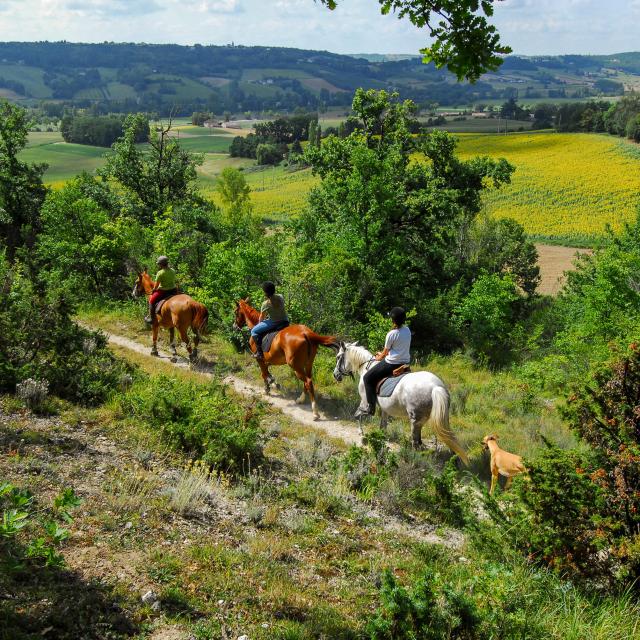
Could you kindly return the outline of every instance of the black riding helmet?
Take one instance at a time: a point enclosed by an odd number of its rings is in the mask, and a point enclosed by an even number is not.
[[[405,323],[406,319],[406,314],[405,310],[401,307],[394,307],[390,312],[390,316],[395,325],[399,327]]]
[[[276,289],[275,285],[272,281],[267,281],[262,284],[262,289],[265,294],[269,297],[270,297],[275,293]]]

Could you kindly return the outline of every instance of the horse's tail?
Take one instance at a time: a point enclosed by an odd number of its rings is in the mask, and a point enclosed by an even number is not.
[[[337,340],[334,336],[326,336],[318,334],[311,330],[307,328],[305,332],[305,336],[306,340],[310,343],[328,347],[332,349],[337,352],[339,351],[339,344]]]
[[[450,427],[449,420],[449,394],[445,388],[437,385],[432,391],[432,403],[431,422],[436,434],[440,440],[446,444],[448,448],[457,454],[467,467],[469,464],[468,455],[456,438]]]
[[[202,334],[206,333],[208,322],[209,313],[206,306],[200,303],[196,303],[195,311],[192,322],[192,327]]]

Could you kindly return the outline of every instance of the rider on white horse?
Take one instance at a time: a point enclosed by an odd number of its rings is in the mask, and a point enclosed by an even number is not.
[[[380,362],[371,368],[364,374],[363,381],[365,386],[367,401],[367,407],[360,406],[356,412],[355,417],[375,414],[377,400],[376,395],[376,386],[382,380],[393,375],[393,371],[402,365],[409,364],[410,360],[411,330],[405,325],[406,319],[406,314],[404,309],[400,307],[395,307],[389,312],[394,327],[387,334],[383,351],[376,353],[375,360]]]

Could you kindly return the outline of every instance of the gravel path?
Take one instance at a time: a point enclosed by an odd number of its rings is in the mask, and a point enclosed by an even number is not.
[[[341,439],[348,444],[362,445],[362,439],[355,424],[350,424],[337,420],[330,419],[321,413],[321,420],[315,420],[309,405],[303,407],[280,395],[265,395],[262,387],[232,375],[227,375],[221,382],[231,387],[238,393],[245,396],[257,396],[289,417],[302,424],[323,432],[332,437]],[[110,333],[104,332],[107,336],[110,343],[120,346],[151,358],[148,347],[128,338]],[[172,362],[172,355],[159,349],[159,358],[183,369],[190,369],[190,364],[188,360],[178,356],[175,362]],[[212,377],[211,372],[199,367],[196,371],[205,377]]]

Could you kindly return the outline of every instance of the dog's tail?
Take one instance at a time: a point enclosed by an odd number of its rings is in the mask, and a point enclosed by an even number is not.
[[[458,441],[450,427],[449,420],[449,407],[450,399],[449,394],[444,387],[436,386],[432,392],[432,400],[433,404],[430,421],[437,436],[441,441],[445,443],[450,450],[457,454],[466,466],[469,466],[469,459],[467,453]]]

